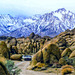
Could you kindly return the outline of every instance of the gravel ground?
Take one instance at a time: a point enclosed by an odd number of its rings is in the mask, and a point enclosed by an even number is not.
[[[19,74],[22,75],[56,75],[58,74],[52,73],[45,73],[37,71],[28,70],[26,69],[29,65],[30,62],[28,61],[13,61],[15,62],[15,66],[19,66],[17,67],[19,68],[23,71]],[[57,75],[62,75],[60,74],[59,74]]]

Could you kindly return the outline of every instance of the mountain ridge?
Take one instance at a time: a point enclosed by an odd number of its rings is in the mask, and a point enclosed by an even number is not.
[[[46,13],[42,15],[38,15],[40,14],[30,17],[26,18],[22,17],[17,17],[19,18],[13,17],[9,15],[5,17],[4,15],[2,19],[1,20],[2,15],[1,17],[0,15],[0,35],[8,36],[7,35],[9,36],[18,37],[26,36],[24,37],[28,36],[33,32],[36,34],[38,34],[42,36],[48,36],[53,37],[68,29],[73,30],[71,29],[75,28],[75,24],[74,26],[75,22],[75,14],[70,11],[68,11],[64,8],[61,8],[55,11],[50,12],[52,13]],[[2,27],[2,31],[1,29]]]

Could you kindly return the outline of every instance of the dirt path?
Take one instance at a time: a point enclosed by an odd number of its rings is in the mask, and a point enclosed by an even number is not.
[[[30,62],[28,61],[21,61],[23,62],[19,61],[15,61],[15,66],[19,66],[17,67],[19,68],[23,71],[19,74],[22,75],[57,75],[58,74],[53,73],[46,73],[35,71],[25,69],[28,67],[28,66]],[[59,73],[58,75],[61,75]]]

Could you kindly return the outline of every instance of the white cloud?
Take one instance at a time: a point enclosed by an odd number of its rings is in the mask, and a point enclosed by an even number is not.
[[[73,12],[75,12],[74,7],[75,9],[75,0],[0,0],[0,13],[3,13],[1,12],[5,13],[9,13],[12,14],[10,13],[15,14],[27,14],[25,15],[29,14],[27,15],[40,14],[44,14],[45,12],[49,12],[53,10],[53,11],[58,9],[59,8],[65,8],[72,11]]]

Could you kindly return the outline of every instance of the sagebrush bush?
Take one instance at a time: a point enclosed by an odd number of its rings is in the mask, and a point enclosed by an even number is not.
[[[60,58],[59,60],[59,64],[64,65],[67,63],[65,59],[64,58]]]
[[[45,65],[44,63],[43,63],[38,62],[35,66],[39,68],[46,66]]]
[[[63,68],[61,72],[62,74],[63,75],[67,74],[72,73],[73,69],[72,71],[72,68],[64,68],[64,70]]]
[[[1,62],[0,63],[0,75],[10,75],[4,64]]]
[[[70,59],[71,62],[72,60],[71,65],[73,65],[75,68],[75,57],[71,58]]]
[[[62,70],[61,71],[62,75],[69,74],[67,73],[72,73],[74,70],[73,66],[69,65],[64,65],[66,66],[62,66]]]
[[[19,67],[15,67],[14,62],[10,60],[7,60],[7,63],[5,65],[8,70],[10,74],[11,75],[19,75],[21,71],[22,70],[17,68]]]
[[[65,65],[61,67],[63,68],[61,69],[68,68],[72,68],[73,70],[73,66],[71,65]]]

